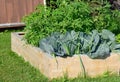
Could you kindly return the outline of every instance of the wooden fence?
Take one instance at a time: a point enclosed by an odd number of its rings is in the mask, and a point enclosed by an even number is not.
[[[9,23],[20,23],[23,16],[27,15],[32,12],[34,11],[35,7],[39,4],[43,4],[43,0],[0,0],[0,24]]]

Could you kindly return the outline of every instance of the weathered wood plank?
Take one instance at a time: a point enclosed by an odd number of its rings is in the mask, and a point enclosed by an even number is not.
[[[0,28],[5,28],[18,27],[24,27],[26,25],[23,23],[3,23],[5,24],[0,24]]]

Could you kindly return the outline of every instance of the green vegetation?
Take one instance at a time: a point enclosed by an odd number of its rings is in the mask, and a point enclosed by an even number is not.
[[[51,81],[53,82],[119,82],[120,81],[120,77],[116,76],[113,75],[113,76],[100,77],[94,78],[77,78],[69,80],[69,79],[65,77],[66,78],[54,79]]]
[[[57,6],[53,7],[54,3],[52,7],[47,7],[46,9],[42,6],[37,7],[35,12],[34,12],[30,15],[25,17],[23,20],[26,24],[25,30],[24,31],[26,32],[25,37],[26,42],[33,45],[38,46],[40,40],[42,41],[49,37],[52,41],[52,43],[57,44],[55,45],[51,45],[58,48],[54,48],[56,51],[49,49],[48,44],[46,48],[51,51],[49,52],[48,50],[48,53],[53,54],[55,55],[57,51],[57,55],[63,56],[64,55],[72,55],[76,53],[81,53],[85,52],[85,54],[90,53],[92,53],[92,50],[97,50],[89,47],[93,46],[93,48],[94,48],[98,47],[97,43],[100,43],[97,41],[99,41],[97,37],[95,37],[96,34],[91,35],[90,37],[92,37],[88,45],[89,36],[88,38],[82,37],[84,41],[85,44],[83,48],[83,51],[78,49],[82,49],[79,43],[77,43],[76,36],[77,34],[73,35],[75,34],[69,34],[74,36],[70,36],[71,42],[67,41],[67,42],[62,42],[63,41],[64,40],[61,40],[60,45],[62,43],[62,47],[64,53],[60,52],[61,48],[56,47],[58,46],[61,47],[59,44],[56,43],[57,42],[58,38],[53,38],[51,39],[52,35],[55,35],[55,37],[60,37],[60,35],[66,35],[67,37],[67,32],[73,30],[77,33],[78,32],[80,31],[85,33],[85,35],[88,35],[91,31],[95,29],[99,32],[102,32],[103,28],[111,31],[116,34],[117,34],[116,39],[117,42],[120,42],[120,12],[117,10],[110,10],[110,6],[107,2],[103,5],[90,2],[90,3],[79,0],[75,0],[77,1],[71,3],[67,0],[65,0],[65,1],[57,3]],[[4,32],[0,32],[0,82],[120,82],[120,77],[116,75],[102,74],[104,75],[94,78],[85,77],[87,78],[78,77],[73,79],[68,79],[67,76],[60,78],[50,80],[43,75],[38,70],[33,67],[27,62],[25,62],[23,58],[22,58],[16,55],[18,54],[12,52],[11,49],[10,35],[11,31],[8,31]],[[108,37],[105,31],[107,38],[105,36],[103,39],[107,44],[111,44],[112,38],[110,38],[114,35],[108,34],[109,35]],[[107,48],[103,50],[109,51],[109,49]],[[57,36],[56,32],[58,33],[59,31],[59,36]],[[99,51],[97,55],[98,55],[102,52]],[[106,45],[104,42],[104,47],[106,47]],[[99,37],[103,36],[98,34]],[[100,0],[98,1],[102,1],[104,0]],[[101,44],[102,46],[103,48],[103,44]],[[110,51],[112,51],[111,48]]]
[[[87,33],[71,31],[64,34],[58,33],[54,33],[50,36],[46,38],[43,38],[40,42],[39,44],[41,49],[49,54],[53,54],[57,56],[73,56],[75,54],[85,54],[89,56],[91,58],[105,58],[109,56],[111,52],[116,51],[116,52],[120,52],[120,44],[118,44],[115,40],[115,35],[111,32],[108,30],[103,29],[101,33],[100,33],[96,30],[94,30],[88,34]]]
[[[0,32],[0,82],[47,82],[48,80],[47,78],[43,76],[40,72],[33,67],[27,62],[25,62],[23,58],[20,57],[16,54],[11,51],[11,44],[10,37],[11,39],[10,34],[11,32],[9,31],[7,32]]]
[[[116,40],[119,44],[120,42],[120,32],[117,36],[116,34]]]
[[[110,76],[109,74],[104,74],[103,76],[95,78],[83,78],[79,77],[74,79],[68,79],[67,77],[61,78],[50,80],[44,76],[37,70],[33,67],[27,62],[24,61],[23,58],[20,57],[16,54],[11,51],[11,44],[10,37],[11,39],[10,34],[12,32],[8,31],[6,32],[0,32],[0,82],[120,82],[120,77],[115,75]]]
[[[117,10],[111,10],[110,8],[110,4],[107,3],[103,5],[101,5],[94,3],[90,3],[82,1],[80,3],[79,1],[71,2],[64,1],[64,3],[62,2],[57,8],[53,9],[49,7],[46,8],[46,9],[42,6],[38,6],[35,12],[34,12],[28,16],[27,16],[22,20],[26,23],[26,27],[25,29],[26,33],[25,38],[28,43],[33,45],[38,46],[40,40],[45,37],[50,35],[51,33],[56,32],[64,33],[67,31],[73,30],[76,31],[87,32],[87,33],[91,31],[92,30],[96,29],[96,30],[100,31],[103,29],[107,29],[111,31],[116,34],[118,34],[120,31],[120,22],[119,24],[120,18],[120,12]]]
[[[72,79],[68,79],[66,76],[62,78],[52,79],[54,80],[48,80],[48,78],[47,78],[41,74],[38,70],[33,67],[27,62],[24,61],[23,58],[20,57],[16,54],[11,51],[11,44],[10,37],[11,39],[10,35],[11,31],[8,31],[4,32],[0,32],[0,82],[120,82],[120,77],[115,75],[104,74],[104,75],[94,78],[88,78],[90,77],[84,78],[80,77]]]
[[[56,8],[60,5],[59,4],[67,2],[68,3],[75,1],[81,1],[90,2],[94,2],[102,5],[103,4],[107,3],[109,1],[107,0],[46,0],[47,2],[47,6],[48,6],[55,9]]]
[[[46,8],[46,10],[43,9],[43,7],[38,8],[38,10],[32,14],[26,17],[25,17],[24,21],[25,21],[27,28],[26,26],[25,31],[27,31],[26,35],[25,36],[26,39],[29,44],[30,42],[30,44],[38,46],[39,40],[44,37],[49,35],[54,32],[61,32],[63,33],[67,31],[68,30],[83,30],[82,26],[84,26],[84,29],[88,29],[87,28],[86,26],[90,26],[91,25],[91,21],[89,16],[90,12],[90,7],[89,9],[88,4],[82,3],[74,3],[70,4],[64,4],[62,5],[58,8],[54,10],[49,8]],[[39,11],[41,12],[36,12]],[[80,17],[82,18],[79,18]]]

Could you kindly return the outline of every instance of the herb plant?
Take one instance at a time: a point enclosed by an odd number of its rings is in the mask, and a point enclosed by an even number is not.
[[[30,44],[38,46],[39,40],[40,39],[44,37],[49,35],[54,32],[59,32],[64,33],[68,30],[72,30],[74,29],[75,31],[79,30],[84,31],[88,30],[88,27],[91,27],[92,23],[90,14],[90,9],[89,5],[84,3],[85,2],[78,3],[80,2],[75,2],[70,4],[65,4],[58,6],[60,7],[56,9],[46,8],[46,9],[45,11],[44,7],[38,7],[36,11],[37,12],[35,12],[30,15],[26,17],[25,17],[23,21],[26,23],[26,27],[25,30],[26,32],[25,37],[28,43],[30,43]]]
[[[57,8],[46,7],[46,9],[45,10],[44,6],[39,6],[37,7],[35,12],[34,12],[28,16],[24,17],[23,21],[25,22],[26,26],[25,30],[26,34],[25,33],[25,38],[27,42],[28,43],[37,46],[39,45],[39,40],[40,40],[45,37],[48,36],[54,32],[59,32],[64,34],[65,33],[68,31],[74,30],[75,31],[80,31],[88,33],[89,32],[95,29],[101,32],[102,29],[107,29],[111,31],[116,34],[120,32],[120,22],[119,24],[120,18],[120,12],[117,10],[111,11],[110,9],[110,5],[108,4],[98,6],[94,7],[91,6],[90,3],[83,1],[78,1],[68,2],[65,0],[67,2],[62,3],[60,3],[57,7]]]

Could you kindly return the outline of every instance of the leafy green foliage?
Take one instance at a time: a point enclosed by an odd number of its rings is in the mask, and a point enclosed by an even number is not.
[[[65,30],[82,30],[87,29],[87,26],[91,26],[91,20],[88,19],[92,18],[88,15],[90,15],[90,9],[88,5],[88,4],[83,3],[83,2],[80,3],[76,2],[78,3],[75,3],[60,5],[59,8],[55,9],[46,8],[46,10],[42,9],[45,7],[38,7],[38,9],[33,13],[29,16],[25,17],[24,20],[26,24],[26,28],[25,29],[26,33],[25,37],[28,43],[35,45],[38,45],[39,39],[44,38],[42,37],[47,36],[53,32],[58,31],[56,32],[61,32],[63,33],[67,31]]]
[[[24,30],[21,29],[17,29],[19,30],[13,29],[5,30],[4,28],[3,31],[1,31],[2,29],[0,31],[0,82],[49,82],[48,78],[45,77],[40,71],[29,64],[28,62],[24,61],[24,59],[11,51],[11,32],[19,32]]]
[[[120,34],[116,35],[116,40],[119,44],[120,42]]]
[[[57,33],[53,33],[52,35],[42,39],[39,44],[41,49],[49,54],[55,54],[57,56],[71,56],[75,54],[86,54],[91,58],[105,58],[109,56],[110,54],[110,52],[115,51],[120,51],[120,45],[115,42],[115,37],[113,33],[109,31],[104,29],[101,33],[98,33],[97,30],[93,30],[93,31],[87,34],[82,32],[79,32],[71,31],[64,34]]]
[[[94,7],[92,6],[88,3],[83,1],[79,2],[79,1],[72,2],[68,2],[65,0],[65,2],[61,2],[57,8],[53,9],[49,7],[48,6],[45,10],[44,6],[39,6],[37,7],[35,12],[34,12],[28,16],[25,17],[23,21],[26,23],[26,27],[25,29],[26,35],[25,33],[25,38],[28,43],[33,45],[38,46],[39,42],[39,40],[49,35],[54,32],[57,32],[64,33],[67,31],[73,30],[77,31],[88,32],[92,31],[94,29],[98,29],[96,30],[100,31],[103,29],[107,29],[115,33],[119,33],[120,29],[120,22],[119,24],[120,18],[120,13],[118,10],[112,11],[110,9],[110,5],[108,4],[104,5],[104,6],[102,5]]]
[[[87,2],[93,2],[101,4],[101,5],[107,3],[109,1],[107,0],[46,0],[47,4],[47,6],[49,6],[53,8],[57,8],[60,4],[71,3],[69,2],[74,2],[78,1],[78,2],[82,1]]]
[[[94,13],[93,11],[93,14],[97,14],[93,16],[93,20],[94,22],[93,26],[94,28],[99,30],[106,29],[107,29],[115,33],[116,33],[120,32],[119,29],[120,31],[120,21],[119,23],[120,19],[120,12],[117,10],[111,11],[110,9],[110,5],[108,4],[104,5],[106,6],[101,6],[93,9]]]
[[[23,58],[20,57],[11,51],[11,43],[10,38],[11,38],[10,36],[11,32],[20,31],[24,31],[22,30],[14,30],[10,29],[10,30],[4,32],[0,32],[0,50],[1,48],[0,53],[0,82],[120,82],[120,76],[116,75],[118,74],[113,75],[109,75],[109,73],[99,76],[100,77],[90,78],[91,77],[84,78],[80,76],[79,76],[75,78],[71,79],[66,76],[59,78],[55,78],[51,80],[50,80],[47,78],[37,70],[33,67],[27,62],[24,61]],[[7,48],[6,46],[7,44]]]

